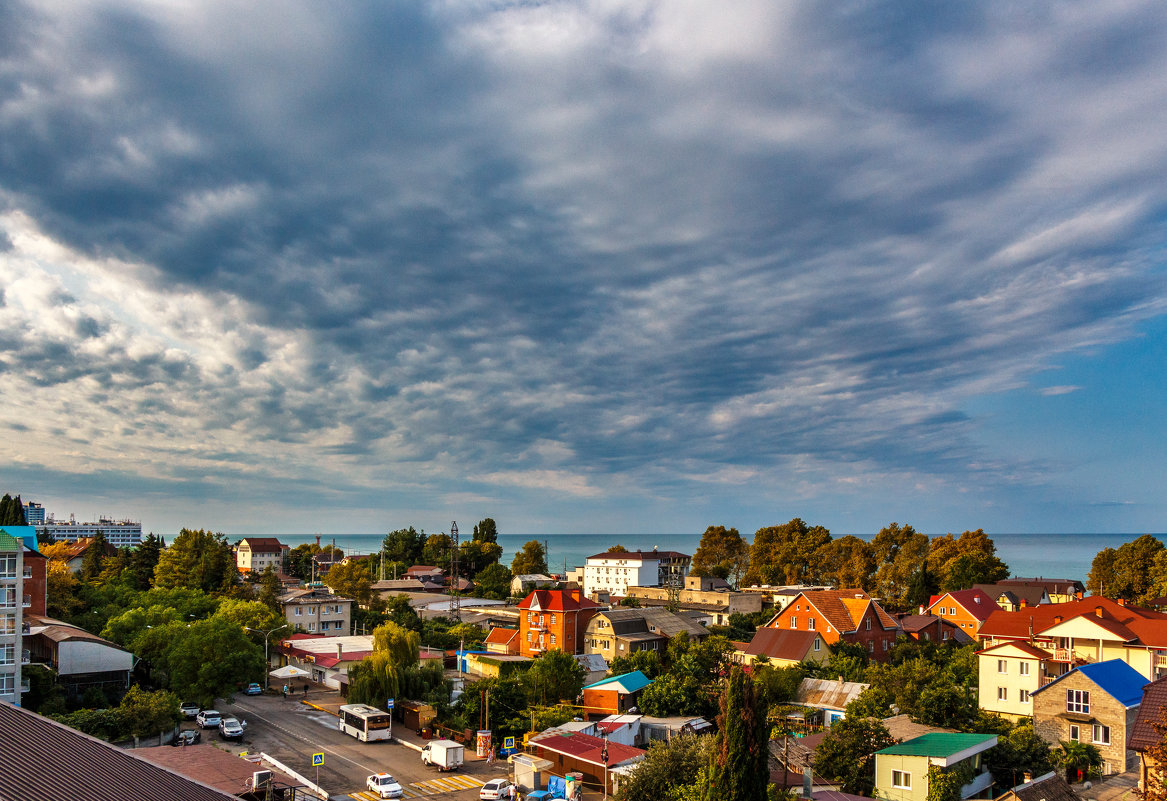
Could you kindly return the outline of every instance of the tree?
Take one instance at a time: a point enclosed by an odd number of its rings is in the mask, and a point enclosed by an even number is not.
[[[155,571],[155,586],[163,588],[179,587],[202,590],[206,592],[230,590],[236,584],[238,577],[234,552],[224,535],[201,530],[182,529],[171,545],[160,554]]]
[[[223,601],[215,612],[212,618],[220,618],[231,622],[243,628],[250,628],[260,632],[273,630],[285,623],[286,619],[261,601],[252,601],[229,599]],[[260,645],[264,643],[264,636],[253,631],[252,635]],[[285,634],[291,634],[292,630],[290,626],[285,630],[280,630]]]
[[[701,716],[711,716],[714,708],[709,694],[698,680],[689,675],[684,675],[677,673],[663,673],[642,691],[639,701],[639,706],[643,714],[660,717],[667,717],[684,715]]]
[[[894,522],[878,533],[872,541],[872,552],[878,565],[874,581],[876,594],[885,599],[885,605],[901,609],[906,607],[906,597],[912,579],[930,553],[930,542],[928,537],[915,531],[911,525],[902,526]]]
[[[693,557],[690,570],[691,574],[699,576],[710,576],[724,579],[736,588],[749,567],[749,547],[736,528],[727,528],[723,526],[708,526],[701,538],[700,543]]]
[[[123,697],[118,709],[124,729],[134,737],[143,737],[171,730],[177,725],[181,718],[179,710],[180,701],[177,695],[168,691],[147,692],[137,685],[132,685]]]
[[[677,791],[698,783],[701,772],[713,759],[716,742],[715,737],[701,737],[691,734],[684,734],[667,740],[654,741],[649,747],[643,760],[637,764],[634,771],[620,782],[616,801],[672,801],[678,798]]]
[[[531,540],[524,544],[516,554],[512,562],[511,571],[514,576],[529,574],[546,574],[548,570],[546,559],[546,552],[542,543],[536,540]]]
[[[283,592],[283,586],[273,567],[269,564],[262,573],[260,583],[261,589],[258,597],[259,601],[267,606],[274,612],[280,612],[279,599]]]
[[[333,565],[323,579],[324,583],[337,595],[355,600],[359,605],[368,606],[373,595],[372,586],[374,580],[368,564],[363,560],[351,560],[347,564],[343,562]]]
[[[777,667],[771,664],[761,664],[755,663],[752,675],[760,705],[767,708],[774,705],[787,703],[793,700],[803,679],[807,677],[807,671],[801,664],[784,667]]]
[[[27,525],[22,501],[19,494],[14,498],[6,492],[0,500],[0,525],[9,526],[22,526]]]
[[[1163,543],[1151,535],[1144,535],[1131,542],[1125,543],[1117,549],[1107,548],[1099,552],[1094,558],[1087,582],[1090,593],[1140,604],[1156,596],[1157,588],[1155,579],[1157,574],[1156,565],[1162,566],[1167,560]]]
[[[996,556],[996,546],[981,528],[974,531],[965,531],[956,539],[950,534],[931,539],[928,566],[936,578],[940,589],[947,592],[968,589],[978,583],[995,583],[1009,576],[1008,566]]]
[[[609,553],[627,553],[628,549],[621,544],[616,544],[609,547],[606,552]]]
[[[1040,776],[1054,769],[1054,764],[1049,744],[1036,733],[1031,723],[1027,722],[1015,726],[1007,735],[999,737],[997,746],[989,751],[985,757],[987,766],[993,776],[994,783],[999,787],[1009,787],[1016,786],[1027,771],[1033,776]]]
[[[815,555],[815,561],[819,566],[819,573],[822,580],[839,588],[860,588],[866,590],[872,589],[876,563],[870,544],[852,535],[848,535],[838,539],[830,541],[820,547]]]
[[[498,600],[505,600],[510,596],[510,592],[512,575],[510,570],[497,562],[493,562],[476,574],[474,580],[476,587],[475,594],[480,597]]]
[[[170,688],[181,688],[187,697],[209,707],[217,697],[229,698],[239,685],[259,680],[264,674],[263,649],[249,638],[241,627],[225,619],[213,617],[207,620],[195,622],[188,627],[174,624],[167,628],[174,640],[166,652],[165,659]]]
[[[815,754],[813,767],[816,772],[832,781],[839,781],[843,792],[871,797],[874,786],[874,755],[877,751],[894,745],[896,741],[879,719],[851,716],[849,707],[847,717],[836,722],[825,736]]]
[[[389,532],[383,541],[382,548],[384,558],[388,561],[401,562],[411,566],[420,562],[426,539],[424,530],[419,531],[411,526],[410,527]]]
[[[638,670],[650,679],[654,679],[661,675],[663,671],[662,662],[658,651],[653,650],[639,650],[630,654],[614,657],[609,666],[610,675],[617,676]]]
[[[78,576],[80,581],[90,581],[96,579],[102,571],[102,564],[105,557],[106,541],[104,533],[96,532],[89,547],[85,550]]]
[[[291,549],[288,556],[288,568],[290,575],[306,580],[314,579],[314,566],[313,557],[322,550],[316,543],[306,543]]]
[[[453,546],[452,536],[444,533],[431,535],[426,539],[421,557],[424,564],[436,566],[449,571]]]
[[[180,613],[175,608],[154,605],[147,607],[134,607],[110,619],[100,635],[137,653],[136,642],[147,629],[162,626],[182,620]]]
[[[1100,775],[1103,762],[1100,750],[1095,745],[1076,741],[1062,741],[1057,749],[1053,749],[1052,756],[1055,763],[1066,771],[1066,778],[1069,783],[1079,781],[1077,773],[1088,779],[1096,778]]]
[[[911,607],[927,606],[929,599],[938,591],[939,587],[935,579],[929,571],[927,559],[921,561],[918,569],[914,574],[904,594],[903,601],[906,606]]]
[[[709,801],[766,801],[769,780],[768,749],[769,734],[766,722],[766,706],[758,701],[753,683],[741,668],[734,665],[720,700],[721,714],[718,719],[718,744],[711,766],[706,797]]]
[[[542,705],[553,704],[563,700],[574,703],[582,689],[587,670],[572,656],[559,649],[551,649],[536,657],[523,677],[523,684],[530,703]]]
[[[815,562],[815,553],[832,539],[829,530],[822,526],[808,526],[801,518],[794,518],[785,525],[759,528],[755,534],[750,553],[750,565],[744,581],[750,584],[803,584],[819,578],[819,567]]]
[[[127,578],[129,583],[137,590],[147,590],[152,586],[155,570],[162,551],[161,539],[151,532],[133,551],[131,555],[129,571]]]

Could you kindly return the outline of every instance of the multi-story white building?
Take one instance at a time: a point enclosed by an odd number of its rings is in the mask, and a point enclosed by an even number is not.
[[[665,586],[671,583],[682,586],[692,557],[673,551],[654,551],[605,552],[588,557],[584,566],[583,583],[584,594],[589,597],[598,592],[605,592],[619,596],[625,596],[629,587]]]
[[[269,565],[277,572],[282,572],[283,562],[290,550],[289,546],[282,544],[277,538],[263,537],[251,537],[241,540],[235,548],[238,569],[241,574],[254,573],[263,573]]]
[[[93,537],[100,533],[108,543],[118,548],[135,547],[141,543],[142,529],[140,522],[129,520],[115,520],[103,517],[96,522],[87,522],[77,523],[71,514],[68,522],[58,521],[51,516],[45,523],[36,526],[38,534],[47,535],[55,541],[71,542],[83,538]]]
[[[23,580],[24,576],[23,541],[0,528],[0,699],[19,706],[22,688],[21,667],[23,659],[23,619],[24,593]]]
[[[291,630],[298,628],[309,633],[320,633],[338,635],[348,635],[350,631],[352,600],[315,589],[303,589],[290,592],[280,598],[280,604]]]

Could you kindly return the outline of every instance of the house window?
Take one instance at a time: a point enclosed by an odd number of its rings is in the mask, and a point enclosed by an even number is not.
[[[1098,724],[1093,725],[1092,739],[1095,744],[1104,745],[1110,745],[1110,727]]]
[[[1023,703],[1028,703],[1030,700],[1030,695],[1029,691],[1025,689],[1020,689],[1020,701]]]
[[[1000,674],[1007,674],[1007,661],[1003,659],[999,659],[997,662],[997,672]]]
[[[882,650],[886,652],[888,650],[889,646],[889,642],[885,637],[882,641]]]
[[[303,614],[303,608],[299,606],[295,607],[295,616],[302,616]]]
[[[542,613],[539,616],[539,625],[542,626],[545,624],[545,617]]]
[[[1030,666],[1028,662],[1021,662],[1019,665],[1019,675],[1030,675]]]
[[[556,634],[551,634],[550,639],[551,644],[554,645],[557,643],[557,638]]]
[[[526,615],[526,619],[528,623],[530,623],[532,619],[532,615],[529,611]]]
[[[875,650],[874,645],[874,641],[872,640],[867,642],[869,652],[873,654]]]
[[[1072,741],[1079,741],[1080,737],[1080,730],[1078,725],[1071,724],[1069,727],[1069,739]]]
[[[997,687],[997,699],[1000,701],[1008,701],[1007,687]]]
[[[815,622],[816,624],[815,618],[811,617],[813,618],[808,618],[807,630],[811,631],[815,630]]]
[[[867,618],[865,622],[865,626],[866,630],[870,631],[871,629],[871,619]]]
[[[309,622],[308,627],[308,631],[310,632],[314,632],[316,628],[316,626],[315,622]]]
[[[897,770],[892,770],[892,787],[899,789],[911,789],[911,773]]]
[[[1067,711],[1085,714],[1089,714],[1090,710],[1090,704],[1089,691],[1085,690],[1077,690],[1067,689]]]
[[[532,632],[528,631],[526,637],[527,641],[530,642],[532,641]]]
[[[821,650],[822,643],[821,638],[816,637],[815,642],[814,640],[813,650],[817,652]]]
[[[556,615],[551,613],[550,620],[551,625],[555,625],[556,623]]]
[[[797,629],[797,617],[791,616],[789,620],[789,624],[791,629]]]
[[[15,663],[15,645],[9,642],[8,644],[0,645],[0,665],[10,665]]]

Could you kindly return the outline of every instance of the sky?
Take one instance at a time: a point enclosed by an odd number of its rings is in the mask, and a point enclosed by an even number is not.
[[[236,534],[381,532],[413,524],[434,531],[492,516],[502,532],[700,532],[712,524],[746,532],[799,517],[841,533],[872,533],[893,520],[930,532],[1162,532],[1164,528],[1167,156],[1167,12],[1159,2],[978,3],[589,2],[10,2],[0,8],[0,487],[63,517],[126,516],[163,535],[188,525]]]

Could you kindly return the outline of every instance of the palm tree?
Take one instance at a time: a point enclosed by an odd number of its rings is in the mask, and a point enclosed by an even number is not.
[[[1054,750],[1052,755],[1056,764],[1065,769],[1067,782],[1076,782],[1079,772],[1086,778],[1095,778],[1100,774],[1103,761],[1099,749],[1092,745],[1075,741],[1062,741],[1058,749]]]

